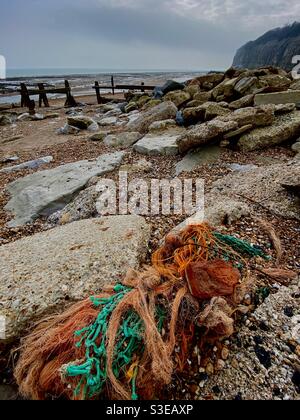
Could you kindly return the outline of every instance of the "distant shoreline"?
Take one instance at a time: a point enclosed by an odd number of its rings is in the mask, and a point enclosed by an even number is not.
[[[78,77],[83,78],[87,78],[97,76],[110,76],[112,75],[117,76],[134,75],[138,76],[144,74],[144,75],[175,74],[193,74],[206,73],[210,70],[143,70],[121,70],[109,69],[105,70],[89,69],[69,69],[60,68],[56,69],[7,69],[7,77],[5,80],[9,81],[22,80],[28,80],[38,78],[59,78],[63,77],[76,78]]]
[[[86,73],[70,74],[69,69],[56,69],[61,74],[55,74],[47,76],[29,75],[10,77],[4,80],[0,80],[0,104],[15,104],[20,102],[20,96],[18,92],[20,86],[20,82],[24,82],[29,87],[36,87],[37,83],[43,83],[47,86],[64,86],[64,80],[69,80],[74,97],[87,96],[91,96],[95,95],[93,87],[96,80],[102,85],[111,85],[111,76],[113,75],[115,79],[115,83],[130,85],[139,84],[143,82],[156,86],[162,86],[167,80],[171,79],[182,83],[188,80],[207,73],[204,71],[153,71],[125,71],[111,72],[107,71],[102,73],[92,73],[85,69]],[[48,96],[53,99],[61,97],[61,95]],[[102,89],[103,94],[108,93],[107,89]],[[37,68],[36,72],[40,72]]]

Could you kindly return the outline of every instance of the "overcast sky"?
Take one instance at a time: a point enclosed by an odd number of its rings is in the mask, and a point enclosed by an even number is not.
[[[268,30],[300,19],[300,0],[66,0],[0,0],[0,53],[6,57],[8,68],[57,68],[138,69],[167,69],[190,70],[222,69],[230,66],[236,49],[248,41],[256,38]]]

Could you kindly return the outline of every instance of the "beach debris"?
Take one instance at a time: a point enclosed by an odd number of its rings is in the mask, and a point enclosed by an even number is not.
[[[188,226],[178,234],[166,236],[164,245],[152,255],[152,266],[140,272],[129,270],[123,281],[104,288],[103,293],[72,306],[63,314],[46,319],[23,341],[20,358],[15,371],[15,375],[22,394],[33,399],[46,399],[47,395],[62,396],[72,399],[93,399],[108,391],[110,398],[135,399],[150,399],[163,387],[170,384],[173,374],[185,365],[197,326],[201,326],[205,332],[202,336],[203,341],[216,341],[234,334],[232,312],[239,303],[237,290],[243,286],[249,276],[247,260],[254,257],[268,258],[263,251],[237,238],[216,232],[206,224]],[[179,352],[175,351],[176,345],[180,348]]]

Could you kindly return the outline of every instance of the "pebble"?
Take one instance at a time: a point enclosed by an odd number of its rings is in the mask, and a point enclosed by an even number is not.
[[[229,352],[228,348],[225,347],[222,349],[221,356],[223,360],[227,360],[229,356]]]
[[[218,371],[222,371],[224,369],[226,365],[224,360],[219,359],[217,362],[216,366],[216,370]]]
[[[214,367],[212,363],[208,363],[208,365],[206,367],[206,373],[211,376],[212,375],[214,374]]]
[[[231,363],[232,367],[236,369],[240,368],[239,367],[239,362],[235,359],[233,359]]]
[[[246,294],[244,298],[244,304],[248,306],[251,305],[252,301],[252,299],[250,295],[251,294]]]

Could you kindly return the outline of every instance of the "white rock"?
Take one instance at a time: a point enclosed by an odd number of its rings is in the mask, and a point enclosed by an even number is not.
[[[178,155],[178,150],[177,141],[181,134],[168,134],[166,133],[159,136],[152,135],[148,135],[143,138],[136,143],[134,147],[135,151],[141,154],[148,155]]]
[[[136,143],[142,136],[140,133],[134,132],[121,132],[123,133],[118,133],[109,135],[105,138],[104,143],[106,145],[112,147],[129,147]]]
[[[116,124],[118,120],[117,117],[110,117],[106,118],[103,118],[99,120],[98,124],[103,127],[104,126],[114,125]]]
[[[5,209],[13,214],[14,218],[8,225],[12,227],[26,224],[31,222],[40,216],[48,216],[56,211],[61,209],[73,199],[81,189],[85,187],[88,181],[95,176],[100,176],[113,170],[120,165],[124,156],[123,151],[110,154],[102,155],[98,159],[81,161],[60,166],[49,170],[37,172],[33,174],[17,180],[8,185],[7,190],[10,194],[11,198]]]

